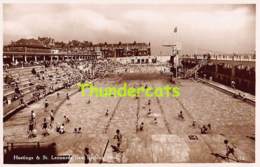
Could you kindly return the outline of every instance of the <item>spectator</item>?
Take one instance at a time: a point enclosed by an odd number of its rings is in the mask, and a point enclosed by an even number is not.
[[[55,111],[51,110],[50,115],[50,124],[51,128],[54,121],[54,112]]]
[[[63,123],[61,126],[57,128],[57,130],[60,134],[64,134],[65,132],[65,128]]]
[[[90,155],[91,157],[89,150],[88,146],[87,148],[86,146],[84,154],[85,162],[85,163],[89,163],[90,161],[90,157],[91,159]]]
[[[178,118],[182,120],[184,120],[183,112],[181,110],[179,114],[178,113]]]
[[[45,109],[48,108],[49,104],[47,99],[45,99]]]
[[[234,157],[237,162],[238,160],[237,156],[236,158],[234,147],[233,147],[230,145],[228,140],[224,140],[224,143],[226,147],[226,156],[228,159],[230,154]]]
[[[78,128],[78,133],[81,133],[81,127]]]
[[[193,121],[192,123],[192,127],[194,127],[195,129],[196,125],[196,121]]]
[[[109,114],[108,108],[105,114],[105,116],[108,116]]]
[[[34,128],[34,124],[32,120],[29,121],[29,126],[28,130],[29,136],[28,135],[29,138],[32,137],[33,130]]]
[[[139,129],[141,131],[143,131],[144,127],[144,123],[142,121]]]
[[[208,133],[208,129],[204,124],[201,128],[201,134],[207,134]]]
[[[159,123],[157,121],[157,118],[154,118],[153,123],[155,124]]]
[[[31,112],[31,120],[34,121],[35,121],[36,115],[33,109]]]
[[[43,136],[49,135],[48,130],[47,132],[48,123],[46,118],[44,118],[44,121],[42,125],[43,132]]]
[[[65,114],[64,117],[64,121],[65,123],[69,123],[70,121],[70,120]]]
[[[31,72],[32,72],[33,76],[34,75],[37,73],[34,67]]]

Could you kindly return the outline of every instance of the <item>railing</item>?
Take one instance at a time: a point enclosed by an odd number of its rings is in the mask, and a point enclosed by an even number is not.
[[[191,69],[188,70],[185,74],[185,78],[189,78],[193,76],[200,68],[207,64],[208,60],[206,59],[204,59],[200,61],[196,66]]]
[[[225,55],[211,55],[208,57],[209,56],[199,55],[183,55],[179,58],[186,59],[203,59],[216,60],[220,60],[237,61],[249,61],[254,62],[255,60],[255,55],[253,54],[234,55],[226,54],[227,55],[223,54]]]

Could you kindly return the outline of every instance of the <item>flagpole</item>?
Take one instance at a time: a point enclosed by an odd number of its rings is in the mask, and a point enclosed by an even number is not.
[[[177,33],[178,29],[177,31],[177,25],[174,29],[175,39],[176,40],[175,43],[175,48],[173,48],[173,52],[175,52],[176,56],[175,54],[176,62],[176,66],[175,64],[176,72],[175,70],[176,74],[175,77],[176,75],[176,80],[178,76],[177,72],[178,74],[177,66],[178,68],[177,59],[177,53],[178,55],[177,50],[177,37],[178,39]],[[176,50],[175,51],[175,49],[176,49]]]

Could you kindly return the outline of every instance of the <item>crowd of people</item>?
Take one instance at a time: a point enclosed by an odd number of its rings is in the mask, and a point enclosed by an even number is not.
[[[116,67],[121,63],[116,63],[108,59],[97,59],[99,60],[87,61],[58,61],[50,63],[49,61],[44,62],[44,66],[34,66],[30,67],[28,72],[27,68],[22,68],[18,71],[17,69],[11,69],[5,70],[4,75],[4,91],[3,102],[6,107],[5,112],[9,112],[6,110],[11,110],[22,104],[26,105],[26,103],[37,101],[51,93],[63,88],[67,88],[79,82],[88,80],[92,80],[96,78],[104,78],[107,74],[115,72]],[[15,101],[21,101],[18,105]]]
[[[37,80],[39,84],[33,89],[31,93],[34,101],[38,101],[42,98],[45,98],[44,103],[44,111],[48,113],[48,117],[45,117],[40,121],[37,114],[33,109],[31,112],[30,118],[28,122],[28,137],[30,138],[37,137],[39,129],[36,125],[41,125],[41,133],[44,137],[50,135],[50,129],[54,129],[54,131],[60,135],[67,133],[66,127],[71,124],[70,118],[66,115],[63,116],[63,122],[56,122],[55,117],[55,110],[50,108],[47,95],[56,91],[55,85],[61,80],[62,88],[69,88],[76,83],[97,78],[103,78],[107,74],[115,72],[116,67],[123,67],[123,65],[110,60],[98,60],[90,64],[83,62],[70,62],[58,64],[53,64],[49,66],[44,67],[39,70],[35,68],[30,69],[32,74],[33,74],[34,80]],[[27,102],[23,98],[24,95],[19,86],[20,76],[14,78],[12,75],[8,75],[6,84],[10,85],[14,85],[14,100],[20,100],[20,104],[27,105]],[[114,142],[110,145],[114,153],[123,153],[121,148],[123,139],[123,135],[118,128],[113,138]],[[194,119],[191,126],[194,128],[199,128],[202,135],[206,135],[212,133],[212,128],[210,123],[203,125],[199,125]],[[226,156],[228,159],[231,154],[235,157],[235,150],[229,142],[225,140],[224,143],[226,147]],[[85,163],[90,163],[90,150],[86,147],[84,151],[85,159]],[[147,112],[147,117],[152,115],[151,99],[148,99],[147,104],[148,107]],[[146,130],[144,121],[141,121],[138,125],[137,131],[141,132]],[[84,133],[82,127],[75,127],[72,133],[78,134]],[[177,116],[178,120],[185,121],[185,116],[183,111],[180,111]],[[57,91],[57,98],[63,96],[66,100],[70,100],[69,94],[61,94]],[[153,117],[152,123],[155,125],[158,125],[158,121],[156,117]],[[109,110],[107,109],[104,116],[109,116]],[[28,81],[33,84],[34,83],[32,79]]]
[[[66,115],[63,116],[63,121],[61,122],[57,122],[55,119],[55,113],[54,109],[51,109],[49,105],[47,98],[46,98],[44,102],[44,110],[45,116],[47,112],[47,115],[49,115],[43,118],[43,122],[41,123],[38,122],[41,116],[36,114],[34,110],[31,111],[28,127],[28,137],[30,138],[37,137],[39,134],[40,129],[43,132],[41,133],[43,136],[47,136],[51,133],[48,132],[53,129],[59,134],[63,134],[66,132],[65,127],[70,124],[71,121],[69,117]],[[73,133],[78,134],[79,134],[82,132],[82,128],[80,127],[75,127]],[[70,95],[68,93],[63,95],[67,101],[70,98],[66,98]],[[38,128],[35,126],[40,124],[41,125],[41,129]],[[60,95],[56,97],[56,98],[60,98]]]

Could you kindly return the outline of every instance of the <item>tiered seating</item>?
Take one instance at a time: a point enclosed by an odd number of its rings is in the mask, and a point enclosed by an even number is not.
[[[60,89],[65,87],[70,86],[78,82],[83,78],[83,74],[81,74],[79,69],[73,68],[68,65],[63,66],[45,68],[44,66],[33,67],[29,67],[16,69],[9,69],[4,73],[4,77],[8,75],[15,80],[10,83],[4,83],[4,116],[8,115],[14,111],[37,99],[54,92]],[[33,75],[32,70],[34,68],[37,73]],[[37,98],[35,95],[37,92]]]
[[[4,75],[4,76],[8,75],[14,78],[15,82],[13,82],[9,84],[5,83],[4,86],[4,96],[10,96],[14,94],[14,91],[15,85],[19,85],[18,86],[22,92],[26,91],[35,85],[36,81],[37,81],[35,77],[31,72],[32,68],[20,68],[18,69],[11,69],[7,71]],[[36,71],[41,69],[44,67],[38,67],[37,66]]]
[[[107,59],[103,59],[94,64],[92,69],[93,62],[75,62],[61,63],[54,66],[47,67],[43,66],[26,67],[22,68],[9,69],[5,71],[4,76],[8,76],[11,78],[11,82],[4,84],[4,117],[8,115],[14,111],[23,107],[29,103],[33,102],[47,95],[63,88],[69,87],[74,84],[83,80],[99,78],[104,77],[106,74],[118,72],[118,68],[123,72],[126,66],[120,63]],[[93,68],[94,75],[90,74]],[[36,69],[34,73],[32,72],[33,68]]]
[[[107,74],[109,74],[113,73],[118,72],[118,71],[123,72],[126,67],[126,65],[124,65],[116,61],[115,61],[108,59],[104,59],[106,60],[98,61],[100,62],[96,63],[95,68],[95,76],[98,77],[103,77]]]
[[[37,78],[30,72],[33,68],[37,71],[41,70],[44,67],[40,66],[36,66],[38,67],[28,67],[24,68],[11,69],[7,70],[4,74],[4,78],[6,76],[10,76],[14,81],[10,83],[4,83],[4,114],[8,113],[9,111],[14,110],[20,107],[21,103],[21,95],[22,97],[24,102],[29,102],[31,98],[31,94],[34,89],[37,82]],[[14,92],[17,87],[20,92],[20,93]]]

